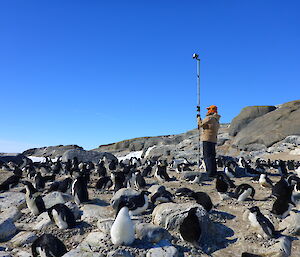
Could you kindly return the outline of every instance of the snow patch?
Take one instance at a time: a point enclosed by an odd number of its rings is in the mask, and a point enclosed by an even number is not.
[[[155,145],[150,147],[146,150],[144,158],[148,158],[147,157],[150,153],[150,151],[156,147]]]
[[[130,153],[126,155],[121,157],[117,157],[119,161],[123,161],[127,159],[129,160],[129,159],[133,157],[140,158],[141,158],[143,151],[142,149],[141,151],[137,151],[131,152]]]
[[[26,157],[30,159],[34,162],[38,162],[42,163],[46,162],[46,158],[44,157],[30,156]],[[56,162],[58,158],[54,158],[50,160],[52,160],[52,162]]]

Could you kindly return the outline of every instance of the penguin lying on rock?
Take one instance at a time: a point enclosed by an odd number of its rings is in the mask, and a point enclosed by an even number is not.
[[[76,223],[75,218],[73,212],[65,205],[60,203],[53,206],[47,210],[50,218],[60,229],[64,229],[71,228],[75,227]]]

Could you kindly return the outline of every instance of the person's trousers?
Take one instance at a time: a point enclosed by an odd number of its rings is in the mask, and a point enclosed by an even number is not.
[[[216,151],[215,149],[216,143],[205,141],[203,141],[203,156],[206,167],[206,171],[208,175],[208,176],[212,177],[216,175],[217,171],[216,160]]]

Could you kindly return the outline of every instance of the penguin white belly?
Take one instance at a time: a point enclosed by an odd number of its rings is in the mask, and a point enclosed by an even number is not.
[[[238,202],[246,200],[251,194],[252,190],[250,188],[246,190],[238,197],[238,201],[240,201]]]
[[[67,221],[66,223],[54,208],[52,211],[53,218],[55,222],[56,225],[61,229],[67,229],[68,227]]]
[[[39,213],[39,211],[35,202],[35,198],[30,198],[27,196],[26,195],[26,200],[27,206],[32,213],[37,216]]]
[[[226,200],[231,198],[225,193],[222,193],[218,192],[219,196],[221,200]]]
[[[231,173],[227,167],[225,169],[225,174],[230,178],[234,178],[234,174],[232,172]]]
[[[40,257],[47,257],[45,250],[40,247],[37,247],[36,249],[38,254],[39,254]]]
[[[257,220],[256,215],[250,212],[248,216],[248,218],[252,227],[260,227],[260,226]]]
[[[113,244],[116,245],[128,245],[132,244],[135,239],[135,234],[134,225],[131,219],[130,218],[127,207],[123,207],[119,212],[114,223],[113,224],[111,228],[111,239]]]
[[[77,205],[80,205],[81,203],[81,201],[80,201],[77,193],[75,191],[74,196],[74,200]]]

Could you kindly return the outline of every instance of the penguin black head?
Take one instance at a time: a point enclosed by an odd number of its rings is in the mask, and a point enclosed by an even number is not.
[[[125,200],[121,200],[119,204],[116,212],[116,216],[117,216],[119,212],[123,207],[127,207],[128,209],[132,209],[134,207],[133,203]]]
[[[190,209],[188,213],[188,216],[192,215],[196,215],[196,214],[198,207],[194,207]]]
[[[249,211],[252,213],[256,214],[260,213],[259,207],[255,206],[250,208],[249,207]]]

